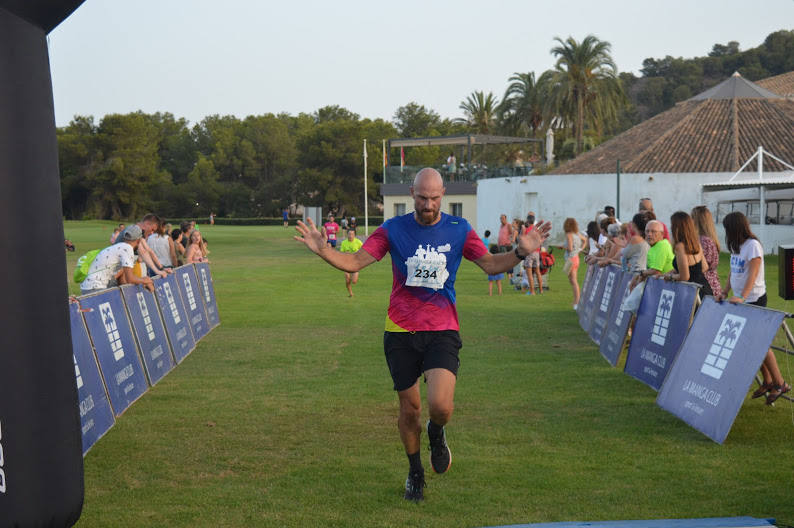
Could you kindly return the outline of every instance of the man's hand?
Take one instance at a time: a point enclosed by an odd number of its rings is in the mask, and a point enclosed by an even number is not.
[[[145,288],[151,292],[154,293],[154,285],[152,279],[146,276],[143,280],[143,284],[144,288]]]
[[[551,223],[542,221],[535,226],[536,227],[517,238],[519,250],[523,255],[528,255],[534,252],[540,248],[548,237],[551,229]]]
[[[318,254],[326,247],[327,239],[316,227],[311,218],[307,218],[308,225],[299,220],[295,229],[301,236],[293,236],[294,239],[303,243],[314,253]]]

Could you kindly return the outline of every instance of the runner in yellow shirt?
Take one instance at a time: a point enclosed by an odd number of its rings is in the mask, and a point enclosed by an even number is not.
[[[351,253],[355,253],[362,247],[363,243],[355,235],[355,230],[349,229],[347,232],[347,238],[341,243],[340,252]],[[346,287],[349,293],[349,297],[353,297],[352,285],[357,283],[359,274],[358,272],[352,273],[345,272],[345,277]]]

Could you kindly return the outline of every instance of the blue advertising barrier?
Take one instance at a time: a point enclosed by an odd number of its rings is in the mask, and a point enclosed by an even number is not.
[[[589,333],[590,337],[596,344],[600,345],[601,339],[608,320],[609,312],[612,307],[616,285],[620,280],[622,273],[619,267],[610,265],[606,268],[597,293],[596,292],[595,301],[592,309],[591,322]]]
[[[200,297],[200,292],[198,288],[195,272],[193,265],[186,265],[175,269],[174,274],[180,290],[189,321],[189,325],[193,333],[194,340],[197,342],[209,332],[209,328],[203,302]]]
[[[605,269],[597,266],[590,266],[588,270],[591,276],[588,282],[586,291],[580,297],[580,301],[577,310],[578,312],[580,325],[585,332],[589,333],[590,327],[592,323],[593,308],[596,302],[596,296],[601,284],[602,279],[605,274]],[[591,267],[594,271],[590,272]]]
[[[154,295],[142,286],[129,284],[121,287],[121,291],[129,314],[150,383],[153,386],[169,372],[175,365]]]
[[[633,277],[633,273],[623,272],[615,289],[613,295],[613,305],[610,310],[606,325],[601,340],[599,350],[603,357],[609,361],[612,366],[616,366],[625,340],[632,314],[622,309],[622,304],[630,293],[629,286]]]
[[[589,294],[592,284],[592,279],[595,269],[593,266],[587,266],[584,279],[580,291],[580,299],[577,308],[577,313],[581,327],[586,331],[584,327],[584,309],[585,301]]]
[[[82,436],[82,452],[84,456],[89,450],[116,422],[96,360],[91,342],[78,303],[73,302],[69,304],[70,322],[78,397]]]
[[[208,323],[210,329],[214,328],[220,324],[219,316],[212,278],[210,273],[209,264],[205,263],[195,263],[195,268],[198,278],[198,282],[205,305]]]
[[[671,282],[655,278],[649,278],[637,313],[637,317],[627,357],[624,371],[631,376],[658,391],[688,331],[698,289],[696,285],[691,283]]]
[[[120,416],[130,405],[149,389],[119,289],[113,288],[97,294],[79,298],[82,308],[91,310],[83,313],[84,319],[92,339],[101,371],[105,380],[108,394],[116,416]]]
[[[163,278],[154,278],[155,290],[162,317],[172,348],[175,360],[180,364],[195,347],[195,341],[189,323],[177,282],[177,278],[174,273]]]
[[[727,436],[757,372],[777,331],[783,323],[784,313],[743,304],[717,303],[710,297],[706,297],[676,359],[657,397],[657,404],[716,442],[722,444]]]

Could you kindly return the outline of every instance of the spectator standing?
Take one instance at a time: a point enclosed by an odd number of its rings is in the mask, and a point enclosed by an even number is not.
[[[82,294],[90,294],[123,284],[141,284],[150,291],[154,291],[153,283],[149,277],[137,277],[133,272],[133,267],[136,259],[134,253],[142,240],[142,230],[138,225],[133,225],[122,232],[121,241],[106,248],[99,252],[90,266],[85,279],[80,286]]]
[[[755,235],[751,231],[747,218],[740,212],[732,212],[725,216],[723,223],[725,230],[726,244],[731,256],[729,274],[723,290],[722,299],[727,298],[730,303],[745,303],[764,307],[767,303],[767,298],[764,275],[763,248]],[[767,394],[766,403],[771,406],[782,394],[790,391],[791,387],[782,377],[773,351],[769,349],[761,367],[764,382],[752,395],[753,399]],[[732,290],[733,296],[727,296]]]
[[[454,152],[450,152],[450,153],[447,159],[447,170],[449,175],[450,181],[455,181],[455,177],[457,170],[456,158]]]
[[[170,235],[166,230],[166,226],[165,222],[161,220],[157,229],[152,234],[147,237],[147,243],[154,253],[164,269],[173,269],[177,262],[176,252],[174,242]],[[153,269],[148,269],[148,274],[151,278],[157,276]]]
[[[670,216],[671,232],[674,243],[673,250],[675,255],[672,263],[674,270],[665,274],[665,278],[669,280],[692,282],[702,286],[698,293],[701,297],[705,295],[713,295],[710,285],[705,276],[705,272],[708,271],[708,265],[702,251],[698,235],[692,218],[685,212],[679,211]]]
[[[703,204],[692,209],[691,215],[699,235],[702,250],[709,268],[705,275],[709,283],[715,298],[720,298],[722,294],[722,290],[718,273],[719,258],[721,249],[713,218],[708,208]]]
[[[643,271],[647,268],[647,256],[650,246],[642,235],[645,231],[647,221],[645,213],[637,213],[633,217],[629,227],[629,239],[621,258],[621,265],[623,270],[635,273]]]
[[[283,226],[286,228],[288,227],[289,219],[289,212],[288,208],[285,208],[282,213]]]
[[[511,224],[507,222],[507,216],[503,213],[500,217],[500,226],[497,237],[497,242],[499,253],[506,253],[512,250],[512,245],[513,233]]]
[[[147,214],[136,225],[142,230],[142,237],[137,249],[139,263],[146,266],[150,269],[157,275],[163,277],[172,272],[172,269],[164,269],[158,258],[148,245],[146,240],[150,234],[154,232],[159,227],[160,221],[159,216],[152,214]],[[146,277],[148,274],[144,269],[139,276]],[[123,231],[119,236],[123,236]]]
[[[573,218],[569,217],[564,221],[563,228],[565,234],[564,271],[571,285],[573,294],[573,308],[577,309],[580,298],[580,288],[578,282],[578,269],[580,264],[579,253],[583,248],[586,242],[585,237],[579,233],[579,229],[577,221]]]
[[[498,295],[502,295],[502,282],[505,276],[504,272],[494,274],[488,274],[489,292],[489,296],[493,296],[493,287],[495,283],[497,287],[497,291]],[[489,245],[489,254],[498,254],[499,250],[497,245]]]
[[[653,213],[652,219],[656,219],[656,215],[653,206],[651,198],[641,198],[639,202],[638,212],[645,212],[647,211]],[[660,221],[663,229],[663,234],[664,238],[670,241],[670,236],[668,228],[664,223]]]
[[[171,231],[171,237],[173,241],[173,246],[175,251],[176,257],[175,266],[180,266],[184,263],[183,259],[186,249],[183,245],[184,238],[181,229],[178,228]]]
[[[604,214],[605,214],[609,217],[613,218],[618,225],[622,224],[616,216],[616,212],[614,207],[610,205],[606,205],[604,208]]]
[[[589,249],[588,252],[587,257],[593,256],[597,254],[601,248],[598,241],[599,239],[600,232],[598,224],[596,221],[590,221],[587,226],[586,231]]]
[[[207,262],[206,255],[206,249],[203,243],[201,232],[195,228],[190,235],[190,242],[186,250],[185,259],[185,264]]]
[[[646,277],[664,274],[673,269],[672,262],[674,256],[671,244],[664,236],[663,224],[657,220],[652,220],[647,223],[645,228],[646,240],[650,247],[647,254],[647,268],[632,279],[631,288],[633,289],[638,283],[648,279]]]
[[[535,295],[534,278],[537,278],[538,290],[538,294],[543,294],[543,281],[540,267],[540,263],[541,248],[527,255],[524,262],[525,274],[528,284],[528,290],[527,295]],[[524,226],[524,233],[528,232],[535,228],[535,213],[530,211],[527,216],[526,222]]]

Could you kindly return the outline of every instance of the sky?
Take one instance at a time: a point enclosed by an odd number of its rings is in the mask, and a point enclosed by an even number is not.
[[[492,92],[501,99],[513,73],[534,71],[537,75],[555,65],[550,51],[556,37],[582,40],[588,33],[611,43],[612,55],[620,71],[639,72],[645,58],[706,56],[715,43],[739,42],[741,51],[760,45],[770,32],[794,29],[794,0],[640,0],[626,1],[438,0],[383,2],[368,0],[307,1],[225,0],[88,0],[48,35],[57,126],[66,126],[75,115],[93,115],[97,123],[106,113],[169,112],[194,124],[211,114],[245,116],[272,113],[312,113],[325,105],[338,105],[367,118],[392,120],[396,109],[413,101],[437,112],[444,118],[463,117],[458,105],[474,91]]]

